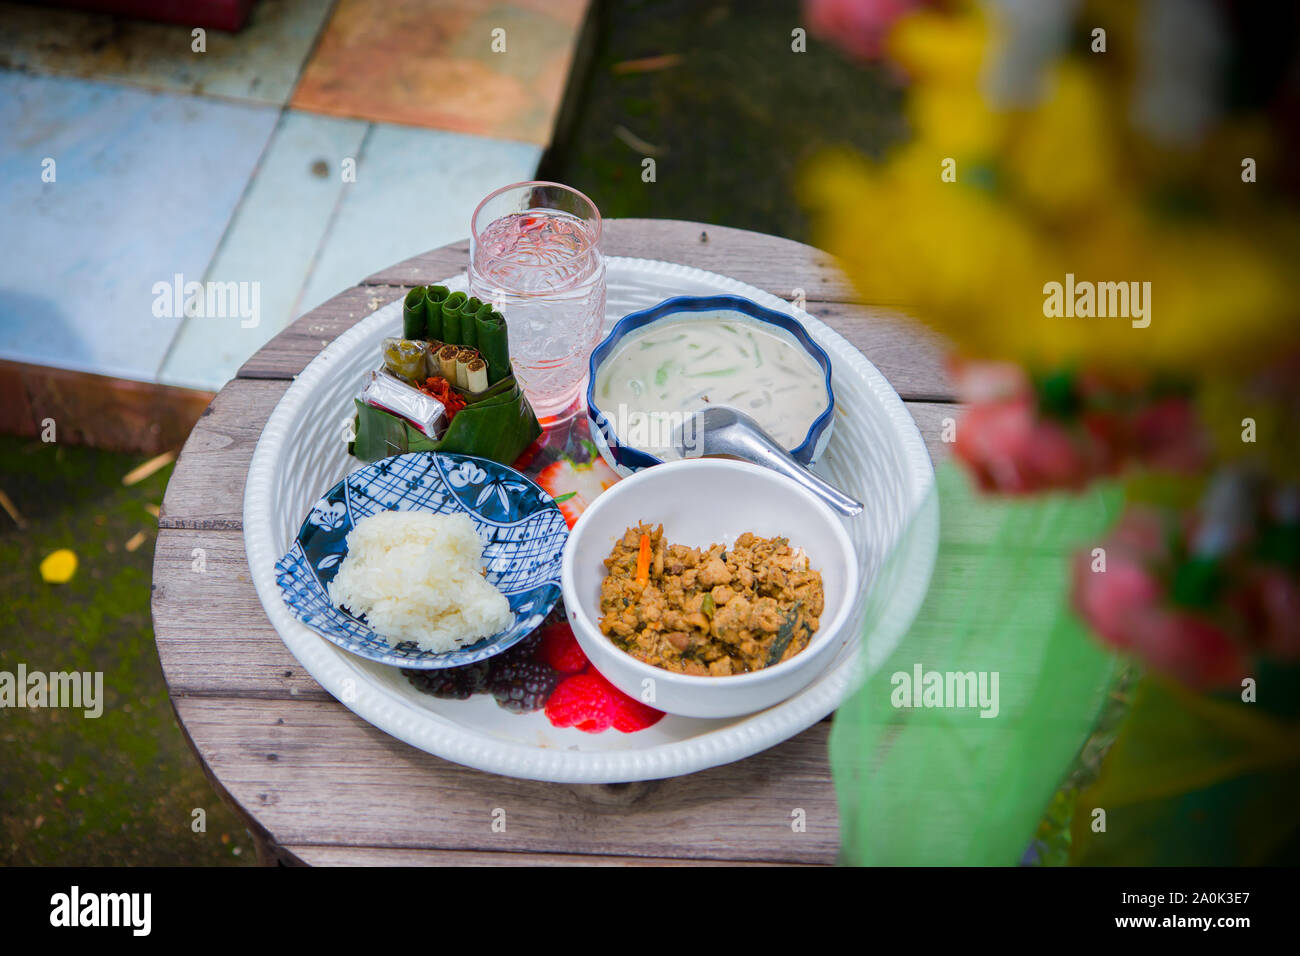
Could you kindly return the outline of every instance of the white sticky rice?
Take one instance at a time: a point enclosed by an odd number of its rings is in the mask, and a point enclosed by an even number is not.
[[[364,614],[371,628],[395,642],[412,641],[428,651],[448,651],[500,632],[512,623],[513,615],[506,597],[483,577],[482,546],[472,519],[462,513],[452,515],[389,511],[362,518],[347,536],[348,553],[328,589],[332,602],[356,615]]]

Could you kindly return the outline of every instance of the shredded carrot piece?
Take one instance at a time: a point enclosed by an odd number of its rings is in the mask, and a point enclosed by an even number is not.
[[[639,550],[636,567],[636,581],[643,585],[648,582],[651,553],[650,535],[642,533],[640,537]]]

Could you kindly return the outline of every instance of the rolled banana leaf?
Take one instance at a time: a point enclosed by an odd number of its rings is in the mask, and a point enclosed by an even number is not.
[[[426,286],[425,293],[425,311],[426,325],[423,337],[431,341],[447,341],[443,336],[443,325],[441,309],[441,305],[449,297],[449,290],[444,286]]]
[[[467,301],[462,312],[461,332],[463,341],[459,344],[469,348],[476,348],[477,332],[474,317],[484,304],[476,297],[470,297]]]
[[[495,384],[511,375],[509,352],[508,330],[505,318],[488,304],[474,318],[477,332],[477,349],[488,365],[488,376],[490,384]]]
[[[354,440],[349,446],[349,452],[363,462],[415,451],[434,451],[451,452],[487,458],[507,465],[512,464],[542,432],[533,410],[513,377],[489,389],[484,395],[457,413],[440,439],[430,439],[400,417],[356,400],[357,415]]]
[[[442,333],[441,340],[449,344],[463,345],[463,332],[462,325],[464,308],[468,299],[467,294],[458,291],[449,295],[441,304],[442,324]]]
[[[426,313],[426,289],[422,285],[410,290],[404,299],[403,312],[403,339],[412,340],[425,338],[427,324]]]

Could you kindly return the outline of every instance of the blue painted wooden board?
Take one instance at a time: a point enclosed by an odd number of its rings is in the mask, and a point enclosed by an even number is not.
[[[305,289],[298,311],[306,312],[374,272],[408,257],[468,237],[470,216],[481,199],[497,187],[533,178],[542,149],[533,145],[389,124],[375,124],[363,147],[357,171],[357,181],[344,187],[341,203]]]
[[[278,109],[141,90],[68,78],[41,77],[0,70],[0,191],[0,217],[6,233],[5,255],[0,258],[0,358],[152,381],[181,320],[174,315],[156,316],[154,285],[179,275],[201,281],[277,120]],[[55,182],[42,182],[42,161],[54,159]]]
[[[159,373],[160,382],[217,391],[253,353],[297,316],[298,299],[337,204],[346,188],[343,178],[345,161],[355,164],[368,126],[367,122],[327,117],[291,110],[284,113],[267,150],[208,271],[206,280],[258,282],[260,322],[245,329],[245,323],[218,323],[202,318],[186,318]]]

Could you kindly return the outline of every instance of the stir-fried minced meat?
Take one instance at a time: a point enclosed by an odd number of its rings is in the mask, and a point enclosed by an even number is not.
[[[704,550],[664,542],[662,526],[643,524],[628,529],[604,562],[607,569],[601,592],[601,631],[621,649],[650,664],[685,674],[725,676],[758,670],[794,656],[807,647],[825,606],[821,573],[810,568],[807,555],[783,538],[764,539],[746,532],[729,548],[717,543]]]

